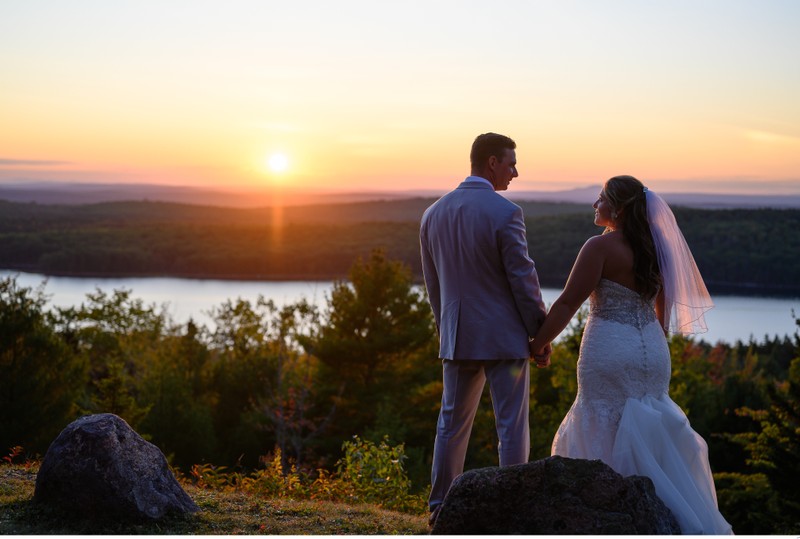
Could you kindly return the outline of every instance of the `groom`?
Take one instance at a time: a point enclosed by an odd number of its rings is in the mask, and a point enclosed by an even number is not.
[[[485,382],[489,381],[499,443],[499,464],[503,466],[527,462],[529,457],[529,342],[546,316],[534,263],[528,255],[526,233],[522,209],[496,192],[506,190],[511,180],[517,176],[515,141],[501,134],[487,133],[476,138],[470,151],[471,175],[454,190],[444,196],[426,210],[421,220],[420,239],[424,278],[438,333],[443,370],[443,391],[432,464],[432,488],[429,499],[432,525],[438,515],[438,510],[453,480],[462,473],[472,425]],[[536,356],[537,367],[549,365],[549,347],[543,356]]]

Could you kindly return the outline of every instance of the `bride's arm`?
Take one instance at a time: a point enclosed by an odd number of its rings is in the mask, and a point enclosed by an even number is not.
[[[574,315],[597,285],[601,277],[606,255],[604,244],[605,239],[601,236],[596,236],[589,239],[581,249],[574,264],[564,290],[551,307],[543,324],[539,329],[533,341],[532,349],[536,355],[541,355],[544,351],[546,346],[564,330]]]

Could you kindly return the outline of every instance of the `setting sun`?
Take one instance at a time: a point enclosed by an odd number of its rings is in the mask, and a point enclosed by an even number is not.
[[[283,172],[287,170],[289,165],[289,161],[286,155],[280,153],[276,153],[271,155],[268,159],[267,163],[269,168],[272,172],[279,173]]]

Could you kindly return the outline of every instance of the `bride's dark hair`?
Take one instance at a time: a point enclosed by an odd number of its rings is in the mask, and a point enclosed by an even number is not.
[[[607,200],[615,212],[623,215],[621,231],[633,250],[634,259],[633,268],[635,281],[638,290],[642,297],[649,299],[656,295],[661,284],[661,278],[656,251],[647,217],[645,187],[639,180],[631,176],[616,176],[606,181],[603,191]]]

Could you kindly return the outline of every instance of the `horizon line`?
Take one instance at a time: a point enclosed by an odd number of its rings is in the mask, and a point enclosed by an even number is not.
[[[364,188],[297,187],[282,185],[264,185],[260,186],[242,185],[229,186],[221,185],[199,185],[172,183],[142,182],[79,181],[34,179],[29,180],[0,179],[0,188],[35,190],[42,187],[56,187],[88,189],[107,189],[148,188],[158,190],[177,190],[224,193],[232,195],[243,195],[256,193],[269,194],[279,193],[298,196],[304,195],[349,196],[395,196],[405,194],[410,196],[445,194],[461,182],[457,182],[451,187],[388,188],[384,189]],[[702,191],[687,190],[677,187],[656,189],[661,193],[675,195],[710,196],[754,196],[763,197],[800,196],[800,180],[769,180],[770,184],[793,188],[786,191],[763,191],[759,192],[734,190],[728,191],[714,190],[709,185]],[[573,186],[556,188],[550,183],[550,188],[542,187],[513,186],[502,194],[509,196],[533,193],[546,195],[567,194],[579,194],[590,189],[602,189],[602,182]],[[666,182],[685,182],[691,180],[662,180]],[[754,180],[750,185],[754,188],[757,184]]]

